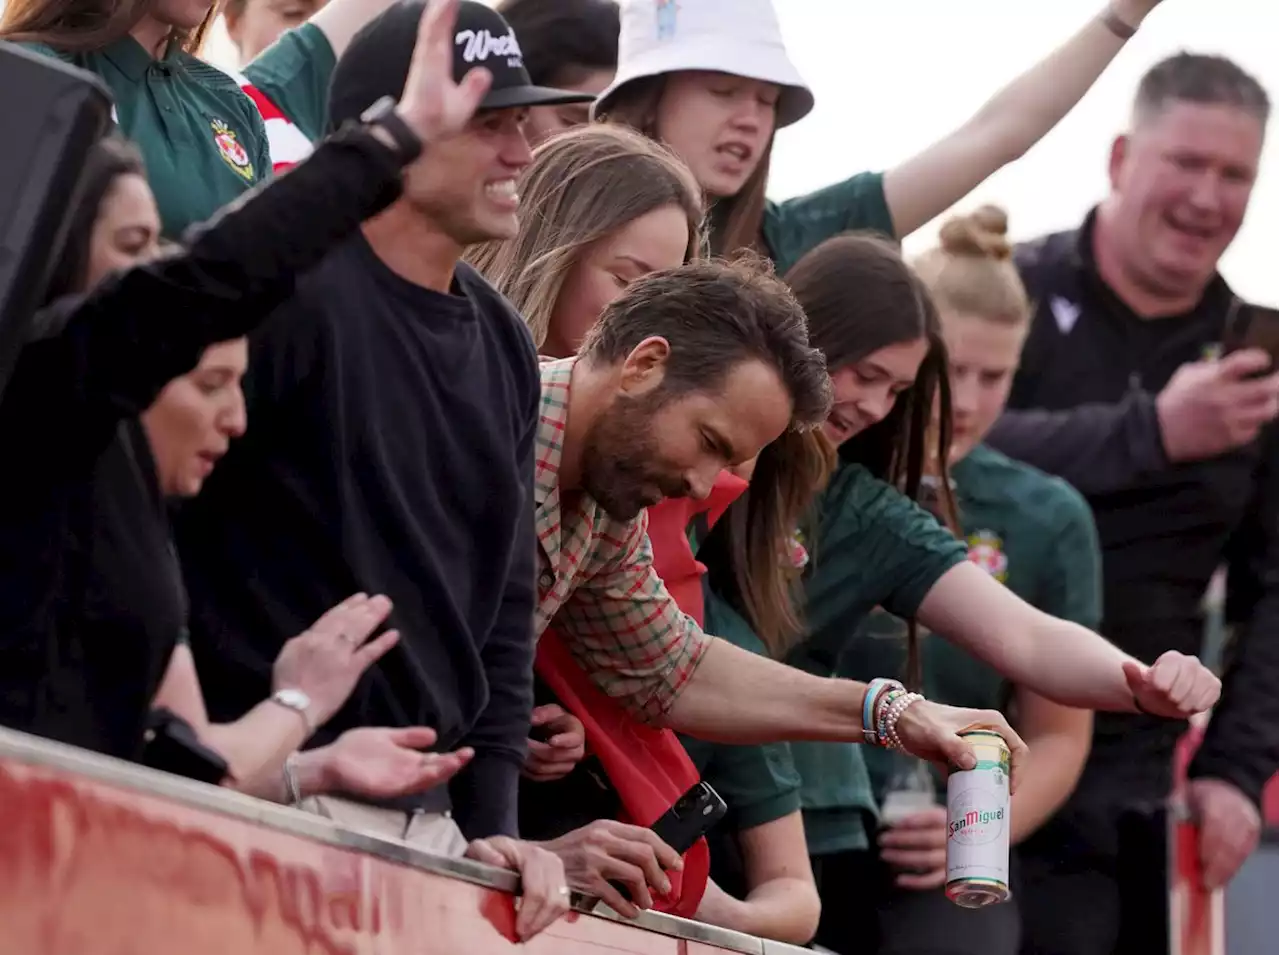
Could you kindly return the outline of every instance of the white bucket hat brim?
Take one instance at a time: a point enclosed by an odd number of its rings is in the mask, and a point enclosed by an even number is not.
[[[782,128],[802,119],[814,107],[814,98],[780,43],[709,38],[668,43],[646,51],[623,63],[613,81],[596,100],[590,112],[593,118],[606,111],[610,100],[621,88],[639,79],[686,71],[719,72],[775,84],[781,88],[777,109],[775,127]]]

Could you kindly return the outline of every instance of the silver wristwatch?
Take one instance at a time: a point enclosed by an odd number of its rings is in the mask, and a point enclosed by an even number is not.
[[[310,713],[312,702],[310,697],[304,691],[294,688],[283,688],[278,690],[269,698],[271,702],[297,712],[302,717],[309,737],[315,730]]]

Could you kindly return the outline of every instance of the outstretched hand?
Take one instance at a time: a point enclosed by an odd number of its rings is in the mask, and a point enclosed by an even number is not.
[[[386,619],[392,608],[390,600],[382,595],[355,594],[329,610],[307,630],[285,643],[273,665],[273,689],[296,688],[307,694],[312,704],[307,716],[313,729],[323,725],[347,700],[363,672],[398,642],[398,631],[390,630],[372,639],[369,638]]]
[[[445,783],[468,764],[474,752],[468,748],[446,753],[422,752],[436,742],[437,735],[434,730],[424,727],[390,728],[371,727],[348,730],[332,743],[316,752],[324,754],[322,770],[325,790],[376,799],[387,799],[419,793]]]
[[[419,25],[418,36],[398,110],[401,117],[426,144],[455,135],[463,130],[474,115],[492,82],[492,74],[485,68],[472,68],[459,82],[453,78],[453,37],[460,0],[429,0]]]

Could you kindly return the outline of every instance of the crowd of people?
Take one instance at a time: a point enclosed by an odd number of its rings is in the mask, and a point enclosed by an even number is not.
[[[815,99],[786,51],[771,0],[352,0],[233,0],[225,21],[247,64],[234,76],[201,60],[201,42],[221,7],[206,0],[7,0],[0,39],[96,73],[113,91],[115,128],[89,154],[66,242],[0,404],[0,436],[22,466],[0,471],[5,584],[0,597],[0,724],[240,790],[420,848],[519,870],[521,937],[543,930],[581,893],[628,917],[651,908],[836,953],[1088,955],[1146,951],[1165,893],[1162,868],[1125,828],[1158,812],[1173,787],[1174,748],[1191,716],[1212,712],[1188,785],[1207,883],[1225,885],[1258,840],[1262,789],[1277,765],[1276,356],[1230,345],[1243,304],[1216,271],[1247,210],[1271,106],[1259,82],[1222,57],[1180,52],[1147,72],[1109,158],[1110,191],[1077,229],[1014,247],[1005,211],[989,206],[947,221],[930,251],[907,261],[897,244],[1039,141],[1089,89],[1160,0],[1114,0],[960,126],[895,166],[778,203],[764,193],[775,132],[808,114]],[[946,899],[945,770],[972,766],[972,729],[998,732],[1012,751],[1013,901],[973,910]],[[668,846],[649,825],[701,778],[728,804],[725,818],[691,849]],[[1205,589],[1224,567],[1232,644],[1221,679],[1200,663]],[[906,790],[924,798],[905,814],[887,809]]]

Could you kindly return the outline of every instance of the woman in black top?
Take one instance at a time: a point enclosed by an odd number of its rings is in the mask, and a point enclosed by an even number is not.
[[[400,197],[402,168],[430,145],[467,127],[492,79],[480,68],[454,80],[451,43],[459,0],[435,0],[424,12],[402,99],[368,125],[348,126],[326,139],[306,161],[191,232],[185,251],[107,278],[82,298],[63,300],[37,314],[0,406],[0,446],[8,454],[0,474],[0,716],[0,722],[76,741],[137,753],[148,708],[178,641],[184,610],[176,563],[168,543],[156,466],[131,421],[153,404],[168,383],[196,368],[209,346],[243,337],[293,293],[294,277],[315,265],[365,221]],[[320,655],[329,657],[322,681],[342,702],[361,671],[393,643],[393,634],[362,645],[390,608],[363,595],[336,608],[293,642],[297,667],[306,671]],[[518,870],[523,892],[514,927],[521,940],[539,932],[567,910],[569,896],[562,863],[553,854],[530,843],[496,836],[471,843],[468,856]],[[118,553],[105,586],[95,580],[98,520],[117,530]],[[398,770],[380,760],[378,783],[393,782]],[[414,746],[406,730],[392,731],[393,743]],[[135,661],[141,676],[121,664],[113,650]],[[112,671],[126,676],[126,687],[115,687]],[[104,505],[120,508],[115,517],[99,514]],[[402,762],[399,777],[414,775]],[[424,758],[412,754],[421,775]]]
[[[181,583],[169,547],[165,501],[196,495],[215,462],[246,426],[241,382],[247,362],[247,341],[244,337],[206,347],[195,369],[170,381],[142,417],[122,420],[117,436],[93,465],[88,510],[77,524],[85,541],[84,589],[76,625],[78,660],[69,677],[85,691],[45,707],[52,724],[26,727],[116,755],[136,759],[141,741],[136,723],[144,700],[186,722],[200,743],[210,747],[228,764],[228,784],[267,796],[284,796],[280,765],[313,724],[321,724],[344,699],[373,651],[390,645],[390,636],[369,653],[353,654],[348,641],[363,636],[380,620],[386,601],[353,600],[307,636],[293,641],[276,662],[276,688],[300,688],[312,703],[305,720],[268,701],[229,725],[209,724],[192,656],[183,639],[184,610]],[[159,216],[135,148],[113,135],[101,141],[88,157],[80,206],[73,212],[69,241],[50,284],[52,296],[82,292],[115,271],[156,257]],[[417,750],[436,741],[433,730],[419,727],[398,730],[369,729],[299,757],[298,794],[311,795],[319,783],[393,795],[437,785],[466,763],[469,753],[422,754]],[[172,752],[152,745],[145,757],[172,771],[207,770],[204,779],[220,775],[219,763],[173,765]],[[166,662],[163,653],[178,638]]]
[[[386,128],[341,130],[291,176],[269,185],[191,234],[187,250],[107,278],[82,297],[61,299],[35,316],[0,406],[0,444],[7,458],[0,480],[0,722],[126,758],[139,757],[149,709],[183,632],[185,607],[178,569],[170,547],[160,476],[138,417],[171,381],[196,367],[209,347],[241,338],[292,293],[294,276],[310,267],[362,223],[399,197],[401,168],[412,150]],[[394,634],[360,646],[387,614],[384,598],[361,598],[344,603],[281,655],[276,687],[305,690],[311,707],[266,706],[264,721],[290,720],[294,735],[328,717],[347,695],[361,671],[393,644]],[[90,240],[73,249],[58,279],[66,289],[85,285],[101,270],[153,253],[157,226],[136,156],[114,142],[99,148],[87,173],[98,200],[87,203],[75,234]],[[483,90],[474,80],[453,84],[447,44],[416,62],[397,115],[423,141],[455,131],[468,121]],[[135,217],[94,237],[100,215],[126,203],[132,193]]]

